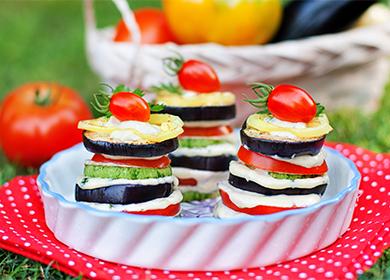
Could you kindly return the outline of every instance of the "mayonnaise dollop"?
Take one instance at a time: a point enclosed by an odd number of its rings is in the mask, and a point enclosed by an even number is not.
[[[159,126],[154,125],[147,122],[133,121],[120,121],[112,115],[107,123],[107,126],[111,126],[119,129],[113,131],[110,135],[111,138],[116,140],[123,141],[136,141],[142,139],[138,135],[134,134],[131,130],[126,130],[126,128],[133,129],[138,131],[144,134],[156,135],[162,131]]]

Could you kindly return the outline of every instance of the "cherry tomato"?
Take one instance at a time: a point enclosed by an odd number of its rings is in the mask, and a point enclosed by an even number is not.
[[[161,10],[153,8],[143,8],[135,11],[134,14],[136,21],[139,26],[141,34],[141,43],[146,44],[159,44],[174,41],[174,38],[168,24],[165,14]],[[125,24],[121,19],[116,28],[116,32],[114,37],[114,41],[119,42],[127,41],[131,41],[131,35]]]
[[[141,211],[123,211],[126,213],[142,215],[151,215],[170,216],[175,216],[179,213],[180,209],[180,204],[174,204],[167,207],[168,208],[160,209],[156,209]]]
[[[294,122],[310,122],[316,115],[317,108],[316,104],[311,96],[304,90],[298,87],[291,85],[278,85],[273,89],[268,98],[268,108],[272,115],[278,119],[285,121]]]
[[[155,168],[164,168],[170,165],[170,160],[167,156],[159,157],[161,158],[151,160],[147,159],[121,159],[119,160],[106,158],[100,154],[96,154],[92,157],[92,161],[103,163],[112,163],[122,165],[120,164],[127,165],[140,167]]]
[[[148,103],[141,97],[137,95],[130,92],[119,92],[112,95],[110,100],[109,109],[114,116],[121,121],[132,120],[146,122],[150,119],[150,109]]]
[[[262,215],[275,213],[287,210],[298,209],[300,208],[298,207],[292,207],[288,208],[271,206],[260,205],[255,207],[247,208],[241,208],[234,204],[234,203],[230,198],[228,194],[222,190],[219,190],[223,204],[229,208],[235,211],[245,213],[251,215]]]
[[[226,126],[208,127],[183,127],[184,131],[180,136],[180,137],[201,136],[208,137],[217,136],[221,136],[230,134],[234,131],[233,130],[231,126],[224,125]]]
[[[309,168],[274,159],[270,157],[249,150],[241,146],[239,150],[237,155],[240,160],[249,165],[257,168],[272,172],[283,173],[287,174],[310,175],[321,175],[327,172],[328,168],[325,160],[322,165]]]
[[[189,60],[184,62],[177,74],[179,82],[184,89],[190,90],[203,93],[212,92],[220,90],[221,85],[218,77],[216,73],[213,68],[209,65],[203,62],[196,60]]]
[[[82,98],[73,90],[67,87],[55,83],[37,82],[23,85],[9,93],[4,99],[0,116],[0,136],[4,153],[10,160],[25,166],[37,167],[48,159],[57,152],[72,146],[82,140],[82,136],[77,127],[78,121],[92,117],[89,108]]]
[[[181,179],[183,178],[178,178],[179,182],[179,185],[184,186],[196,186],[197,184],[197,180],[193,178],[187,178]]]

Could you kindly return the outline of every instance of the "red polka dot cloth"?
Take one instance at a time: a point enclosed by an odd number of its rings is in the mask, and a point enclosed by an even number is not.
[[[81,254],[57,241],[45,224],[43,208],[34,176],[18,177],[7,183],[0,190],[0,247],[43,263],[48,264],[73,276],[83,275],[87,279],[206,279],[213,280],[228,279],[354,279],[374,264],[384,250],[389,246],[390,238],[389,230],[390,224],[389,198],[390,194],[390,156],[371,152],[351,145],[343,144],[328,144],[341,152],[355,162],[362,175],[360,194],[351,227],[339,240],[329,247],[305,257],[272,266],[221,272],[184,272],[166,271],[139,268],[105,262],[98,259]]]

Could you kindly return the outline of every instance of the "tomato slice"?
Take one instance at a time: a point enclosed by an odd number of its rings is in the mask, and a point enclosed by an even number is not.
[[[233,132],[233,128],[231,126],[225,125],[224,126],[208,127],[183,127],[184,131],[185,132],[180,135],[180,137],[201,136],[207,137],[208,136],[219,136],[231,134]]]
[[[197,180],[193,178],[178,178],[179,182],[179,185],[186,186],[196,186],[197,184]]]
[[[307,175],[321,175],[327,172],[328,168],[325,160],[322,165],[309,168],[274,159],[265,155],[251,151],[242,146],[241,146],[237,154],[239,159],[245,163],[251,166],[268,171],[273,172],[290,174]]]
[[[292,207],[288,208],[282,207],[268,206],[260,205],[255,207],[249,208],[241,208],[234,204],[227,193],[222,190],[219,190],[223,204],[229,208],[235,211],[245,213],[251,215],[259,215],[270,214],[279,212],[287,210],[296,209],[301,208],[299,207]]]
[[[175,216],[179,213],[180,209],[180,205],[179,203],[177,204],[173,204],[163,209],[156,209],[141,211],[122,211],[125,213],[143,215],[151,215],[170,216]]]
[[[127,165],[143,167],[156,168],[163,168],[168,167],[171,161],[167,156],[163,156],[157,159],[150,160],[146,159],[112,159],[106,158],[102,155],[100,154],[96,154],[92,157],[92,161],[96,162],[105,163],[109,163]]]

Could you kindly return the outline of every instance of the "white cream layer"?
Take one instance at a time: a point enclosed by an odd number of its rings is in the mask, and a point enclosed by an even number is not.
[[[267,188],[274,189],[299,188],[310,189],[320,185],[327,184],[328,180],[327,174],[320,176],[312,178],[298,179],[294,180],[284,179],[277,179],[269,175],[268,172],[260,169],[251,169],[242,163],[237,161],[231,161],[229,168],[230,173],[238,177],[244,178],[248,181],[252,181],[258,184]]]
[[[159,198],[145,202],[140,203],[126,204],[128,205],[113,204],[95,203],[79,202],[97,209],[106,211],[123,212],[123,211],[136,212],[150,210],[167,208],[168,206],[180,203],[182,201],[183,197],[179,190],[174,190],[170,196],[162,198]]]
[[[155,185],[169,183],[173,183],[175,187],[178,185],[178,181],[176,177],[172,176],[167,176],[159,178],[141,179],[137,180],[119,179],[97,178],[88,177],[88,181],[85,183],[81,183],[85,177],[80,177],[77,183],[81,189],[88,190],[101,188],[109,186],[126,184],[139,185]]]
[[[114,130],[110,135],[111,138],[116,140],[123,141],[136,141],[141,139],[140,137],[128,130],[124,130],[123,129],[130,128],[137,130],[144,134],[153,135],[157,135],[161,131],[159,126],[153,125],[147,122],[133,121],[120,121],[116,118],[112,116],[107,123],[107,126],[111,126],[113,127],[122,129],[122,130]]]
[[[208,157],[224,155],[234,155],[237,153],[237,149],[233,144],[229,143],[221,143],[223,144],[210,145],[206,147],[198,148],[194,148],[180,147],[172,153],[172,155],[177,156],[189,156],[187,157],[197,156]]]
[[[261,205],[267,206],[284,207],[288,208],[291,207],[306,207],[319,202],[321,197],[317,194],[299,195],[279,195],[267,196],[252,192],[242,190],[235,188],[225,181],[218,184],[218,187],[229,195],[230,200],[236,205],[241,208],[250,208],[255,207]]]
[[[301,166],[308,168],[310,168],[322,165],[326,157],[326,153],[324,149],[320,149],[322,150],[316,155],[312,156],[310,155],[296,156],[290,159],[288,158],[284,158],[277,156],[269,156],[271,157],[277,160],[278,160]]]
[[[219,181],[226,180],[228,177],[229,171],[216,172],[212,171],[196,170],[187,168],[179,167],[173,167],[173,173],[175,177],[183,179],[193,178],[193,179],[197,180],[197,186],[179,186],[179,188],[182,192],[191,191],[196,191],[202,193],[211,193],[218,190],[218,185],[217,187]]]
[[[307,124],[303,122],[293,122],[283,121],[274,117],[266,117],[264,120],[264,121],[280,127],[289,128],[293,128],[302,129],[307,127]]]
[[[219,201],[216,205],[214,209],[214,216],[217,218],[229,218],[247,216],[251,216],[245,213],[235,211],[229,208],[222,203],[222,201]]]

